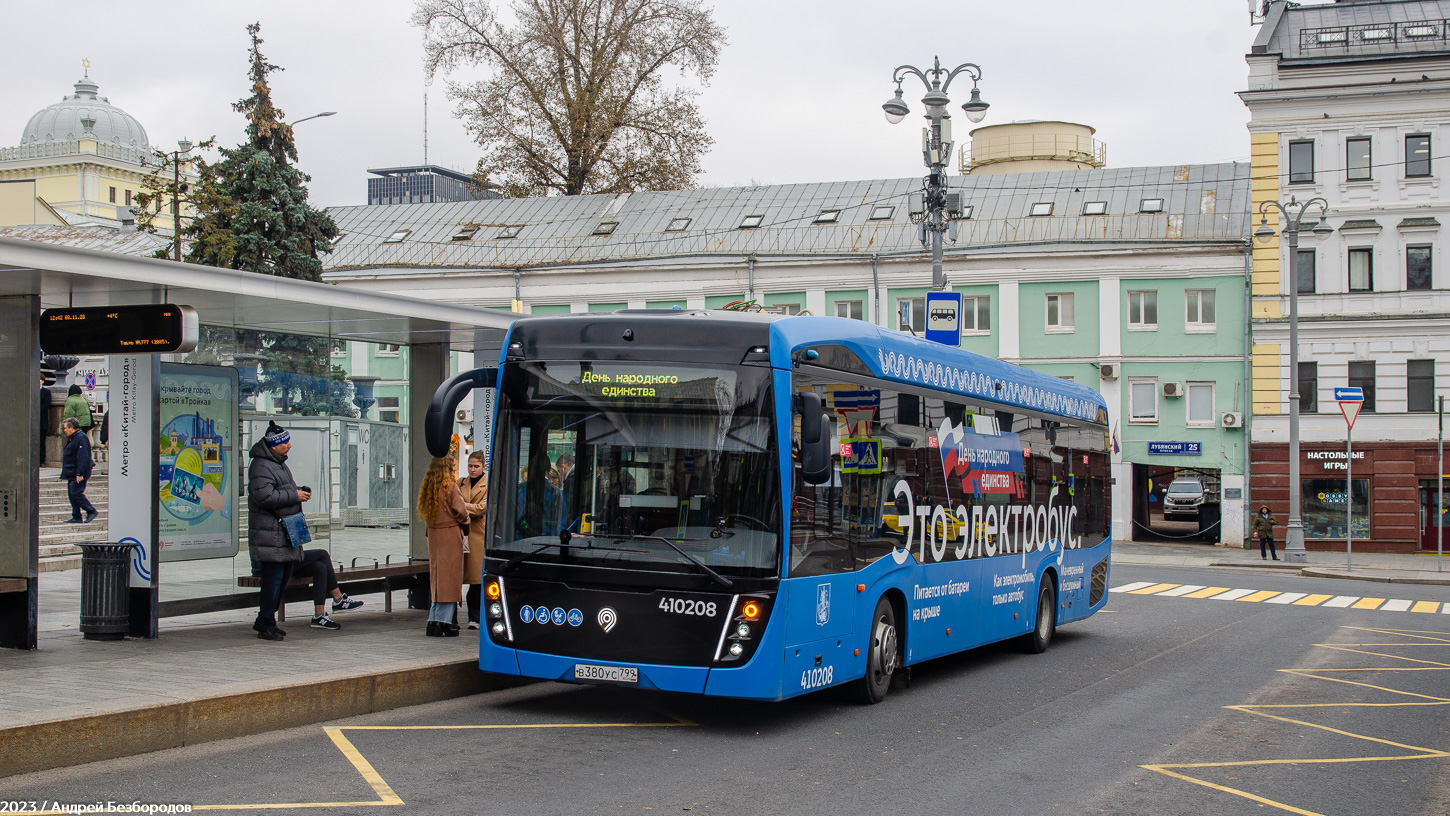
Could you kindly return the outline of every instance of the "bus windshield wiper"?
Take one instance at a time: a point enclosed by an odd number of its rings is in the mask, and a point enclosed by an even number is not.
[[[726,589],[733,587],[733,582],[713,569],[702,560],[678,546],[674,540],[661,536],[636,534],[632,535],[588,534],[579,534],[581,538],[585,536],[627,541],[636,540],[652,540],[664,543],[708,575],[716,582]],[[703,542],[708,539],[681,538],[680,541]]]
[[[559,540],[545,543],[528,552],[521,553],[509,559],[500,569],[507,570],[537,555],[550,548],[557,548],[564,550],[572,548],[579,549],[595,549],[594,545],[590,543],[580,544],[572,543],[571,538],[591,538],[586,536],[571,533],[567,529],[560,532]],[[619,547],[601,547],[600,549],[616,552],[629,552],[644,553],[649,551],[640,549]]]

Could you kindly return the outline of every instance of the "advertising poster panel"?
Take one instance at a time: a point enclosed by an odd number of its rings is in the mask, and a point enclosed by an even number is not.
[[[237,513],[238,376],[235,368],[163,362],[160,368],[157,486],[161,511],[159,521],[160,562],[234,557],[238,552]]]

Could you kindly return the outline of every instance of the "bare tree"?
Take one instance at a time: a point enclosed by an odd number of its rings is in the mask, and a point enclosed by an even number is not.
[[[697,90],[664,82],[668,76],[695,77],[704,85],[713,73],[726,35],[698,0],[517,0],[512,7],[512,24],[504,25],[490,0],[419,0],[412,21],[425,31],[426,70],[433,73],[480,65],[492,69],[492,77],[479,82],[449,82],[448,94],[457,104],[457,113],[485,152],[476,170],[476,182],[498,186],[509,196],[614,193],[685,188],[700,171],[700,158],[712,145],[695,102]]]

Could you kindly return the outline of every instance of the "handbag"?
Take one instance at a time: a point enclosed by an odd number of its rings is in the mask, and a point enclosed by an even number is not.
[[[303,512],[301,512],[279,517],[284,533],[293,547],[301,547],[312,540]]]

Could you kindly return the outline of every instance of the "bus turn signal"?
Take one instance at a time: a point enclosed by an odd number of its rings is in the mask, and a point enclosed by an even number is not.
[[[485,588],[485,592],[489,600],[498,600],[501,595],[500,587],[497,581],[490,581]]]
[[[759,604],[754,601],[747,601],[741,608],[741,613],[745,620],[750,621],[755,621],[759,618],[761,610]]]

